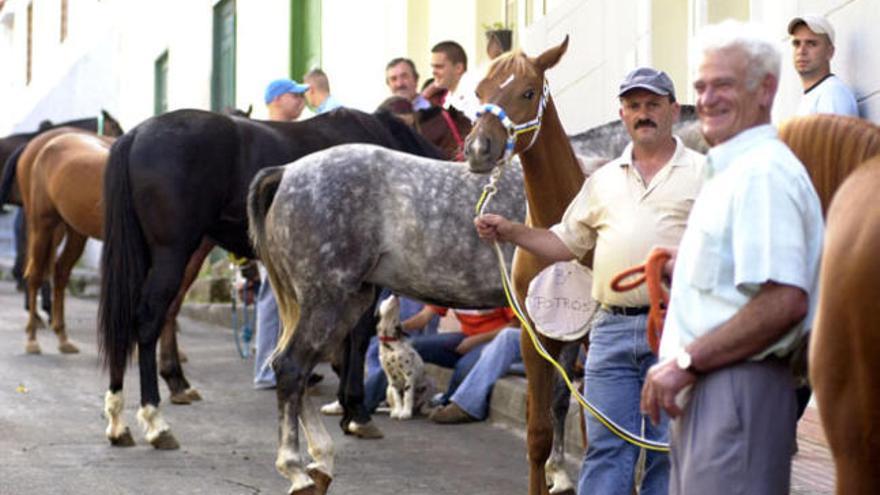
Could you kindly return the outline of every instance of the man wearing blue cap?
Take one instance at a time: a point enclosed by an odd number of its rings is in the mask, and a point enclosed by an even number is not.
[[[647,343],[646,328],[649,301],[646,287],[623,293],[611,291],[610,282],[614,276],[628,267],[642,263],[653,246],[677,246],[685,229],[691,206],[703,182],[704,156],[685,147],[680,139],[672,135],[672,127],[680,115],[673,84],[667,73],[643,66],[628,74],[619,88],[620,117],[632,140],[621,156],[605,165],[588,178],[558,224],[548,229],[537,229],[490,214],[478,217],[475,222],[480,237],[512,242],[547,260],[560,261],[582,258],[593,249],[593,276],[592,297],[601,305],[590,332],[590,343],[585,372],[585,394],[587,399],[623,428],[652,440],[665,441],[667,437],[667,417],[653,425],[640,412],[640,390],[647,371],[657,360]],[[619,438],[592,416],[586,420],[589,444],[579,477],[578,493],[629,495],[634,492],[634,472],[640,449]],[[665,453],[648,452],[639,493],[643,495],[666,495],[669,481],[669,461]]]
[[[309,89],[309,85],[305,84],[301,84],[289,79],[278,79],[271,82],[268,86],[266,90],[264,99],[269,111],[269,120],[282,121],[292,121],[298,119],[306,103],[304,94]]]
[[[270,364],[267,360],[276,346],[280,328],[280,319],[274,293],[265,272],[261,268],[262,282],[257,295],[256,306],[256,314],[257,320],[255,346],[255,366],[254,387],[260,389],[273,389],[276,385],[276,378]],[[269,120],[278,121],[294,121],[299,117],[306,104],[304,93],[309,89],[309,85],[298,83],[289,79],[277,79],[270,83],[265,92],[264,99],[269,111]]]

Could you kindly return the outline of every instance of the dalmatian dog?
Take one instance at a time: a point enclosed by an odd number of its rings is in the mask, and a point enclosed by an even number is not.
[[[396,295],[392,295],[381,302],[379,308],[379,321],[377,325],[377,335],[380,342],[379,351],[380,362],[388,380],[386,399],[390,407],[390,417],[394,419],[406,420],[417,414],[424,414],[428,404],[428,400],[433,387],[425,373],[423,361],[415,349],[406,341],[400,322],[400,301]]]

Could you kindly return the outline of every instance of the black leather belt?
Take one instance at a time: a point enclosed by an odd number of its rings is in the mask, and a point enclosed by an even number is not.
[[[643,315],[648,313],[651,306],[630,307],[607,305],[603,304],[600,308],[610,313],[618,315],[633,316]]]

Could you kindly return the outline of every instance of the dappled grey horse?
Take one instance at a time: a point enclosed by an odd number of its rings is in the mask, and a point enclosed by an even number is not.
[[[343,145],[309,155],[287,166],[263,169],[252,182],[248,202],[251,237],[257,253],[264,262],[276,294],[284,329],[272,360],[278,378],[279,444],[276,468],[292,482],[291,494],[324,493],[333,476],[333,445],[316,410],[305,393],[306,379],[316,363],[335,349],[372,302],[376,285],[431,304],[460,308],[481,308],[506,304],[495,255],[490,246],[479,239],[473,227],[474,207],[489,177],[471,174],[464,164],[426,159],[370,145]],[[513,165],[498,181],[499,191],[487,208],[510,218],[524,219],[525,207],[521,169]],[[300,455],[298,422],[302,423],[313,462],[306,467]],[[512,257],[513,248],[508,245],[503,252],[508,262]]]

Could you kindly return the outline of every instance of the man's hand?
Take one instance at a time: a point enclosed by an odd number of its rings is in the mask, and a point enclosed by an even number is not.
[[[463,356],[478,345],[482,343],[486,339],[480,338],[480,334],[466,337],[461,341],[455,349],[456,353]]]
[[[671,418],[675,418],[683,413],[676,402],[676,398],[683,389],[696,381],[696,375],[690,372],[679,368],[674,360],[670,360],[656,364],[649,369],[641,395],[641,413],[647,415],[655,425],[659,423],[661,407]]]
[[[502,216],[495,214],[485,214],[475,218],[474,222],[478,235],[483,239],[491,241],[508,241],[510,233],[513,227],[513,223]]]

